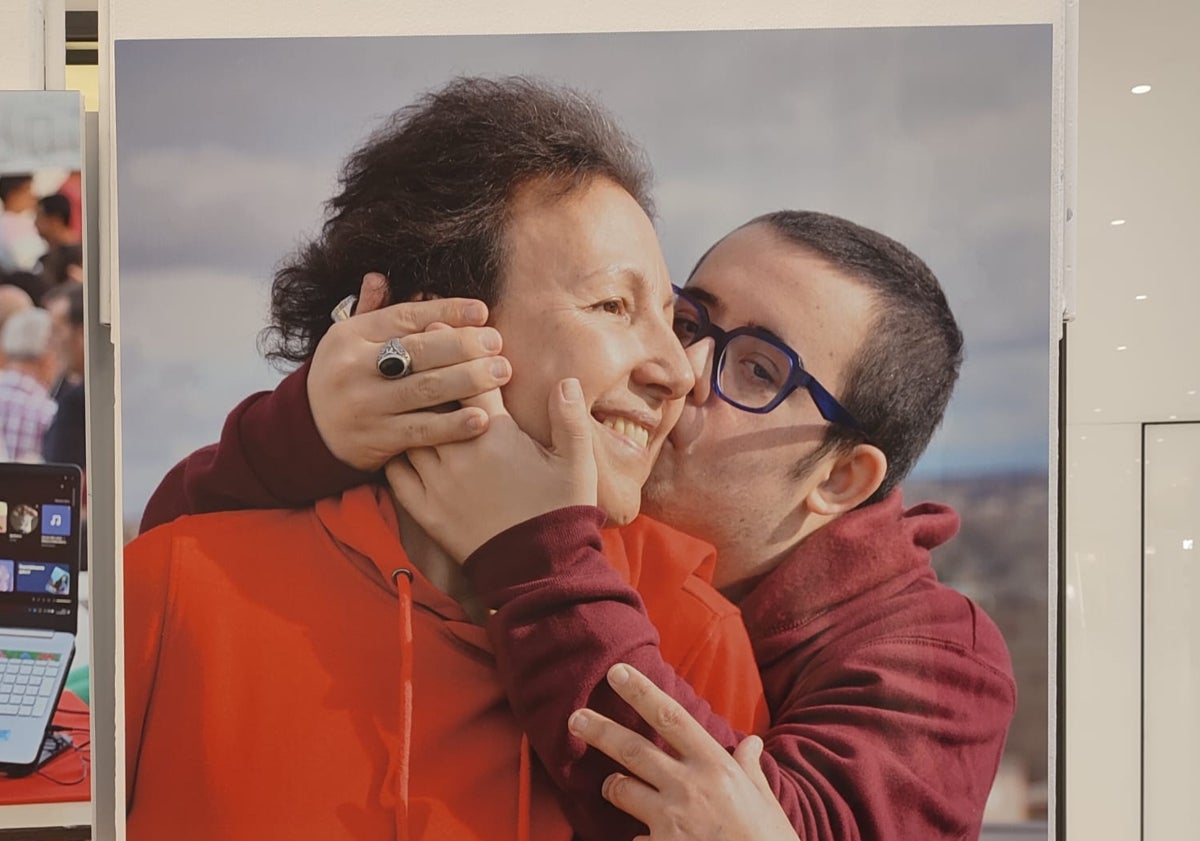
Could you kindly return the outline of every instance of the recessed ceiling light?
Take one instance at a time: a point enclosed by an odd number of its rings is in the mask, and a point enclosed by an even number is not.
[[[1110,221],[1110,225],[1115,226],[1120,226],[1126,224],[1126,219],[1114,219]]]
[[[1177,416],[1175,415],[1172,415],[1168,416],[1169,421],[1170,420],[1176,420],[1177,418]]]
[[[1119,351],[1123,351],[1127,350],[1127,346],[1123,345],[1119,346],[1117,346],[1116,350]]]
[[[1194,390],[1188,390],[1187,393],[1190,396],[1194,396],[1197,394],[1197,390],[1193,389]]]
[[[1143,301],[1148,299],[1148,295],[1144,294],[1140,294],[1135,296],[1135,300],[1139,301]]]
[[[1131,93],[1138,95],[1147,93],[1151,91],[1152,87],[1148,84],[1140,84],[1131,88]]]
[[[1101,408],[1095,408],[1093,409],[1094,413],[1099,413],[1102,411]]]

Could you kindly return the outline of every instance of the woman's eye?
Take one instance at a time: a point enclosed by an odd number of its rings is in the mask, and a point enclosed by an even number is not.
[[[626,307],[624,301],[617,299],[612,299],[603,302],[599,305],[604,312],[616,315],[624,315],[626,312]]]

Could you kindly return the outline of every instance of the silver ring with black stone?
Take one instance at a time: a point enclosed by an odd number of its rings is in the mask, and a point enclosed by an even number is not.
[[[398,338],[392,338],[383,344],[379,352],[377,360],[377,368],[382,376],[389,379],[395,379],[404,377],[412,373],[413,363],[411,355],[401,343]]]

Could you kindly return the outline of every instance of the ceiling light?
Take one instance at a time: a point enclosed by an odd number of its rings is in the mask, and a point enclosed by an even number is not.
[[[1131,93],[1137,95],[1144,94],[1150,92],[1152,88],[1149,84],[1140,84],[1131,88]]]
[[[1123,345],[1119,346],[1117,346],[1116,350],[1119,351],[1123,351],[1127,350],[1127,346]]]
[[[1190,390],[1186,393],[1190,396],[1194,396],[1197,394],[1197,390],[1193,389],[1194,390]]]
[[[1102,411],[1101,408],[1095,408],[1093,409],[1094,413],[1099,413]]]
[[[1169,415],[1168,418],[1169,420],[1173,420],[1172,421],[1177,419],[1177,415]]]
[[[1113,219],[1110,223],[1110,225],[1115,226],[1120,226],[1126,224],[1126,219]]]
[[[1135,300],[1139,301],[1143,301],[1148,299],[1148,295],[1144,294],[1140,294],[1135,296]]]

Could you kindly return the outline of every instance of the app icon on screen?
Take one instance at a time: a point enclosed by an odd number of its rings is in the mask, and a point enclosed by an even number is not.
[[[69,506],[53,504],[43,504],[42,509],[42,533],[46,535],[68,537],[71,533],[71,510]]]
[[[35,506],[23,503],[12,506],[9,516],[8,523],[10,531],[16,534],[29,535],[37,529],[39,520],[38,510]]]

